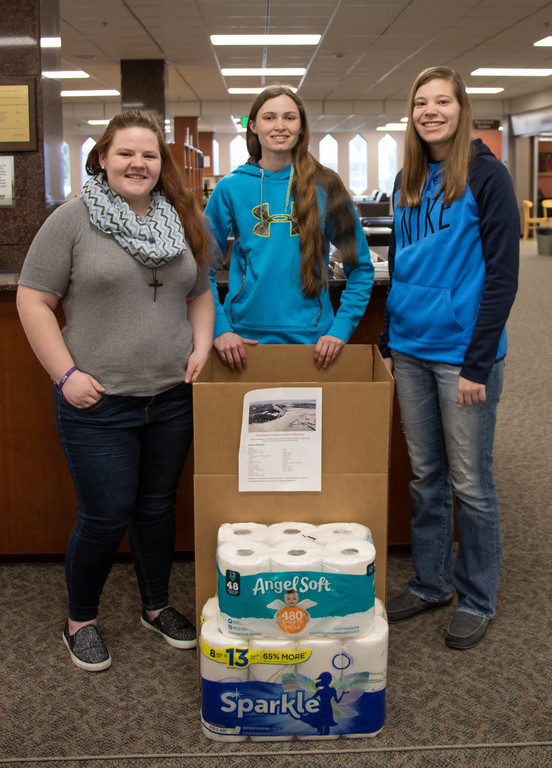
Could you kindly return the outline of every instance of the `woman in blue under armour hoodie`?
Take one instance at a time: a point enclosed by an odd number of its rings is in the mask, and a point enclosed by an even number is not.
[[[406,620],[424,611],[450,605],[455,587],[458,603],[444,640],[449,648],[468,649],[482,640],[495,613],[501,561],[501,535],[498,504],[492,469],[492,456],[497,407],[502,388],[506,350],[505,324],[517,290],[520,226],[518,208],[508,171],[480,140],[471,141],[471,109],[462,79],[448,67],[434,67],[419,74],[411,90],[404,166],[396,181],[394,195],[394,224],[389,253],[391,281],[380,348],[394,374],[413,475],[410,487],[412,506],[412,554],[415,573],[404,592],[388,602],[389,621]],[[453,493],[455,498],[459,540],[458,554],[453,562]]]
[[[326,367],[333,361],[360,321],[369,299],[374,272],[364,234],[348,193],[337,174],[319,163],[308,150],[309,136],[307,116],[301,99],[287,86],[270,86],[259,95],[252,106],[247,128],[247,144],[251,158],[217,183],[206,208],[220,251],[225,253],[228,235],[233,234],[234,242],[229,273],[229,291],[222,307],[219,301],[213,272],[212,278],[216,309],[215,346],[222,359],[232,370],[240,371],[247,366],[245,345],[258,343],[315,344],[314,359],[317,367]],[[328,269],[330,242],[338,248],[348,279],[335,316],[328,292]]]

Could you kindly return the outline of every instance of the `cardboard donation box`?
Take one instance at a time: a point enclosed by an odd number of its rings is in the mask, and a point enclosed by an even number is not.
[[[388,477],[394,382],[377,348],[371,345],[346,345],[329,369],[317,369],[313,361],[313,345],[260,345],[247,349],[248,367],[242,374],[232,373],[213,350],[194,387],[194,459],[196,598],[198,617],[203,605],[217,590],[216,548],[218,527],[226,522],[253,521],[270,524],[292,520],[319,524],[339,521],[363,523],[371,530],[376,551],[375,594],[384,602],[387,552]],[[263,491],[239,492],[238,462],[244,398],[251,391],[277,387],[322,388],[322,466],[321,491]]]
[[[311,345],[264,345],[248,349],[248,367],[241,375],[230,372],[214,351],[194,385],[195,541],[197,626],[201,628],[199,653],[202,693],[202,731],[208,738],[221,741],[274,740],[375,736],[384,724],[388,628],[384,607],[387,549],[388,478],[394,381],[375,346],[346,345],[329,369],[316,369]]]

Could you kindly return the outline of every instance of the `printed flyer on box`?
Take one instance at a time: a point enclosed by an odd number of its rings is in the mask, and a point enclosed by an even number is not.
[[[256,390],[246,393],[244,400],[239,458],[239,491],[321,491],[322,387],[288,387]]]

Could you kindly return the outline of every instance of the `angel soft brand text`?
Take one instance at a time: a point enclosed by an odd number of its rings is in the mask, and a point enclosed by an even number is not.
[[[252,591],[253,595],[262,594],[272,591],[277,594],[281,594],[290,590],[294,590],[300,593],[310,591],[319,593],[332,591],[331,582],[323,576],[315,579],[305,575],[301,576],[297,575],[291,579],[283,580],[266,580],[261,577],[257,579]]]

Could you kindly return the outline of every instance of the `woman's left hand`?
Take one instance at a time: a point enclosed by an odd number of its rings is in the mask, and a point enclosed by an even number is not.
[[[484,384],[471,381],[460,376],[459,379],[457,399],[457,404],[465,406],[469,406],[475,404],[486,401],[486,388]]]
[[[329,366],[336,358],[343,346],[345,346],[345,342],[337,337],[327,335],[319,338],[314,350],[314,361],[317,368],[328,368]]]

